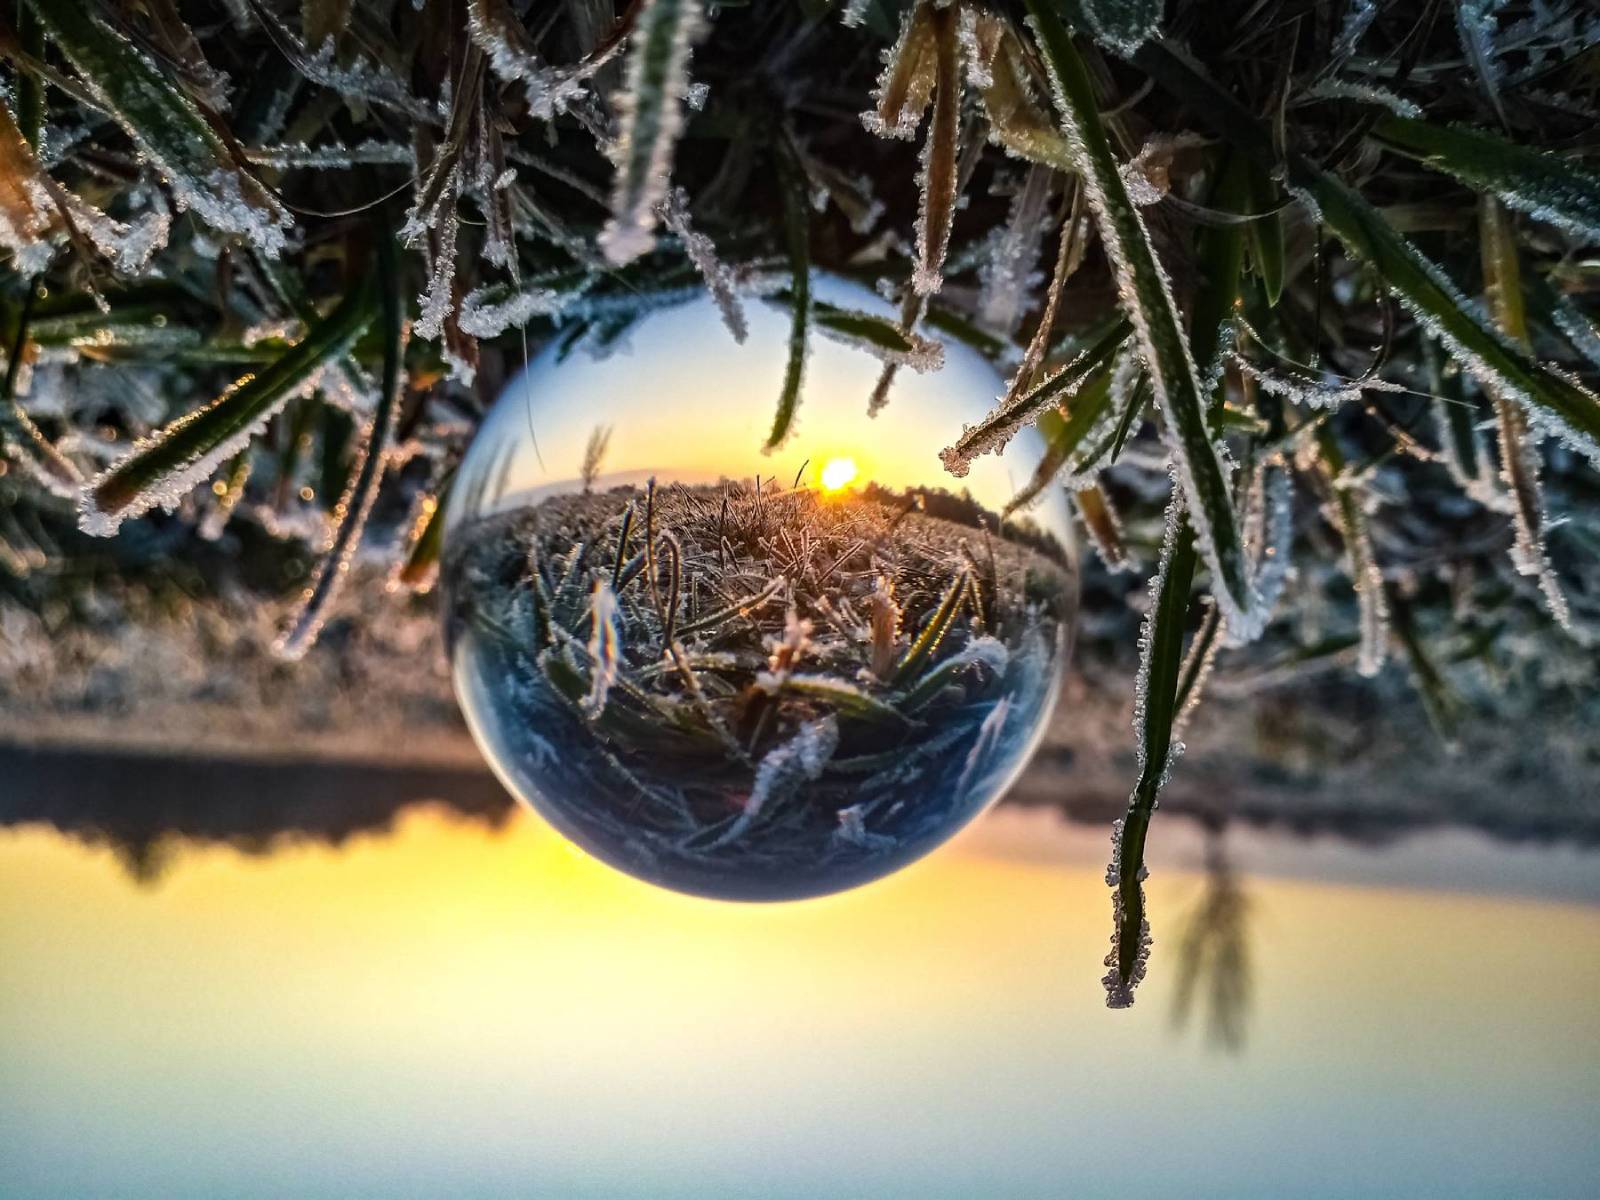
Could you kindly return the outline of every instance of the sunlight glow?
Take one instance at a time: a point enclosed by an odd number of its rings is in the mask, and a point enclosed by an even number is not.
[[[829,460],[822,469],[820,478],[824,490],[831,492],[841,490],[857,477],[857,466],[852,458],[842,457]]]

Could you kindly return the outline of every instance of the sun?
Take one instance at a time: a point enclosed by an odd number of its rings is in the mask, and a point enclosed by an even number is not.
[[[820,479],[824,490],[832,492],[841,490],[857,477],[857,466],[852,458],[840,457],[829,460],[822,468]]]

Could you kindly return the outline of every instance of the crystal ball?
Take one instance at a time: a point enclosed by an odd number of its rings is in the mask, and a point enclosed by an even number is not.
[[[483,423],[450,488],[443,569],[446,634],[456,695],[478,745],[506,787],[584,851],[632,876],[678,891],[728,899],[777,900],[831,893],[889,874],[946,841],[1001,795],[1029,759],[1051,711],[1071,646],[1078,601],[1077,555],[1064,495],[1053,487],[1031,507],[1002,516],[1046,452],[1031,428],[955,480],[938,453],[993,406],[1005,385],[980,353],[947,338],[940,369],[919,373],[902,364],[880,412],[868,409],[885,364],[859,343],[811,336],[797,412],[788,439],[767,450],[789,357],[792,310],[776,299],[748,303],[746,339],[733,338],[707,293],[647,312],[599,350],[558,340],[510,384]],[[894,309],[867,289],[823,274],[812,290],[830,308],[892,317]]]

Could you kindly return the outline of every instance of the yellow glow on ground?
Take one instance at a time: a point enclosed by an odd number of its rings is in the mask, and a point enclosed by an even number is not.
[[[829,460],[823,467],[821,473],[821,482],[824,489],[830,492],[841,490],[857,477],[857,467],[853,458],[840,457]]]

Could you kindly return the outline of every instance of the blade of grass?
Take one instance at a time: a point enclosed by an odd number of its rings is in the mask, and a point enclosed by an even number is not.
[[[617,169],[611,201],[611,215],[600,236],[600,244],[609,262],[621,266],[652,249],[659,205],[667,193],[677,141],[683,129],[690,49],[705,27],[705,18],[700,0],[647,0],[637,19],[632,49],[629,56],[627,82],[621,98],[621,124],[615,150]]]
[[[1106,252],[1115,269],[1121,301],[1131,323],[1155,393],[1202,554],[1213,576],[1213,587],[1234,635],[1245,641],[1257,634],[1263,622],[1224,467],[1206,421],[1207,401],[1165,272],[1160,265],[1139,209],[1131,201],[1100,119],[1091,78],[1059,17],[1046,0],[1026,0],[1030,18],[1054,85],[1057,103]]]
[[[1126,321],[1118,321],[1092,347],[1049,375],[1011,402],[1002,404],[974,425],[964,429],[960,439],[939,454],[947,471],[958,478],[967,475],[973,458],[983,454],[1000,452],[1020,430],[1073,397],[1110,362],[1131,331]]]
[[[1515,397],[1528,411],[1532,420],[1600,464],[1600,398],[1530,357],[1484,323],[1442,271],[1385,221],[1380,213],[1338,179],[1297,154],[1285,159],[1291,189],[1305,197],[1349,253],[1371,265],[1379,279],[1482,385]],[[1197,117],[1269,172],[1281,165],[1270,135],[1260,121],[1184,55],[1162,41],[1147,42],[1131,60],[1167,90],[1187,103]]]
[[[772,429],[764,450],[769,453],[780,446],[789,434],[800,399],[811,315],[809,202],[802,168],[787,130],[780,130],[777,139],[780,184],[783,190],[784,222],[791,277],[790,291],[793,312],[784,380]]]
[[[245,377],[209,404],[184,415],[137,444],[129,454],[98,477],[80,497],[80,525],[87,533],[112,536],[123,519],[139,515],[156,504],[173,505],[187,490],[212,473],[218,463],[238,452],[292,396],[304,393],[327,364],[345,354],[367,328],[374,316],[376,288],[369,276],[353,287],[336,309],[310,330],[305,338],[259,374]]]
[[[1068,464],[1072,456],[1106,412],[1110,399],[1110,369],[1103,365],[1096,374],[1079,388],[1064,416],[1059,411],[1047,409],[1039,416],[1038,427],[1046,442],[1046,452],[1029,481],[1008,503],[1002,515],[1007,516],[1032,502]]]
[[[383,349],[383,371],[378,401],[355,461],[348,484],[334,511],[320,560],[287,628],[274,647],[275,654],[291,662],[302,658],[315,641],[346,578],[386,469],[403,387],[404,322],[398,254],[393,232],[380,222],[377,240],[377,282]]]
[[[1536,579],[1554,617],[1564,628],[1572,626],[1569,607],[1545,550],[1545,507],[1539,481],[1539,457],[1536,445],[1530,441],[1525,414],[1514,398],[1496,390],[1492,393],[1498,428],[1502,478],[1513,500],[1516,535],[1512,558],[1520,574]],[[1517,345],[1526,348],[1530,343],[1519,261],[1510,217],[1495,198],[1485,195],[1480,200],[1480,243],[1487,304],[1500,328]]]
[[[1247,227],[1252,260],[1263,284],[1269,306],[1276,306],[1281,297],[1286,281],[1286,251],[1283,215],[1279,209],[1278,192],[1267,173],[1257,164],[1246,159],[1249,178],[1250,211],[1256,214]]]
[[[292,220],[268,191],[241,167],[208,120],[182,90],[167,80],[149,58],[95,17],[91,0],[28,0],[33,11],[69,63],[172,188],[181,205],[218,230],[245,237],[263,253],[274,258],[282,251]]]
[[[1493,133],[1462,126],[1445,126],[1422,119],[1388,115],[1379,120],[1371,133],[1382,145],[1453,176],[1479,192],[1491,192],[1510,207],[1589,240],[1600,238],[1600,175],[1569,158],[1521,146]]]
[[[1136,691],[1135,721],[1140,772],[1124,818],[1115,826],[1107,883],[1115,888],[1113,900],[1114,931],[1104,979],[1109,1007],[1120,1008],[1133,1004],[1133,991],[1143,976],[1150,946],[1149,924],[1144,911],[1144,850],[1149,824],[1173,754],[1173,731],[1179,711],[1180,678],[1184,660],[1184,632],[1198,557],[1196,532],[1184,514],[1181,496],[1176,493],[1169,507],[1159,569],[1150,583],[1151,605],[1140,636],[1141,658]]]

